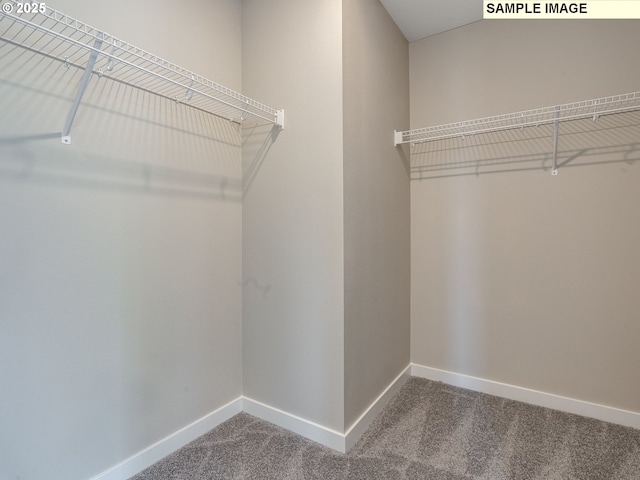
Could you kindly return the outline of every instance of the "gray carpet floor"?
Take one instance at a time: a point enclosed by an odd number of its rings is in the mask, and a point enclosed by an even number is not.
[[[340,454],[283,429],[244,413],[238,415],[134,477],[135,480],[206,480],[221,479],[328,480],[347,479],[370,480],[415,480],[422,479],[445,480],[623,480],[640,479],[640,431],[595,420],[529,405],[413,377],[401,389],[348,454]]]

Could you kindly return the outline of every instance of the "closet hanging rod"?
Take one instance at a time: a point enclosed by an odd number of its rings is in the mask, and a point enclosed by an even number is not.
[[[0,36],[4,41],[66,62],[72,57],[95,53],[99,56],[98,63],[92,71],[102,76],[101,64],[105,66],[110,78],[123,81],[137,87],[197,108],[212,114],[234,121],[243,120],[250,116],[262,119],[279,127],[284,128],[284,111],[272,108],[121,40],[43,4],[38,4],[43,11],[15,14],[22,2],[11,0],[3,5],[13,5],[13,8],[3,8],[0,14]],[[84,59],[75,63],[88,65]],[[132,81],[132,71],[139,72]],[[41,36],[32,34],[38,31]]]
[[[599,116],[625,112],[636,110],[640,110],[640,91],[618,95],[547,107],[453,123],[405,131],[394,131],[394,146],[408,143],[417,144],[458,137],[462,138],[473,135],[550,124],[555,125],[560,122],[565,121],[592,118],[595,122]]]

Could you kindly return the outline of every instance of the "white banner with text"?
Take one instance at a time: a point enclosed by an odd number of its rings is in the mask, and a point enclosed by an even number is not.
[[[536,1],[502,2],[484,0],[483,19],[640,19],[640,0],[584,0],[580,2]]]

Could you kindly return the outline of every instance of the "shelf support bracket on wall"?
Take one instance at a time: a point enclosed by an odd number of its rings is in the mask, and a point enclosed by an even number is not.
[[[70,130],[81,101],[85,91],[91,75],[104,39],[104,34],[99,31],[92,49],[75,98],[65,124],[62,133],[61,140],[63,144],[71,144]]]
[[[396,147],[401,144],[403,143],[403,132],[401,131],[394,130],[394,147]]]
[[[284,130],[284,111],[285,110],[281,109],[276,111],[276,119],[275,124],[281,129],[279,130]]]
[[[559,127],[560,119],[559,121],[560,111],[560,106],[555,106],[554,133],[553,158],[553,162],[551,174],[554,176],[558,175],[557,158],[558,147]]]

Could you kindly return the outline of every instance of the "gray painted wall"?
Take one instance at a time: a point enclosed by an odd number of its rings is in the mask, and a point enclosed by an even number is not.
[[[445,177],[411,182],[412,253],[411,350],[414,363],[640,412],[640,394],[637,372],[640,356],[635,340],[640,334],[637,320],[640,303],[635,287],[640,283],[640,225],[637,220],[640,203],[640,169],[637,142],[640,137],[637,113],[626,120],[601,118],[588,134],[569,125],[561,128],[560,145],[561,163],[568,162],[554,178],[549,173],[549,158],[539,154],[550,151],[551,140],[516,142],[510,135],[495,135],[484,148],[443,149],[448,162],[477,162],[478,158],[500,159],[502,173],[458,175],[466,170],[447,168],[438,173]],[[640,67],[630,61],[640,40],[637,21],[483,21],[411,44],[411,126],[415,128],[634,91],[640,86]],[[434,151],[412,160],[425,164],[443,153]],[[509,172],[522,166],[517,160],[530,159],[533,170]],[[627,123],[630,127],[610,129]]]
[[[243,93],[272,105],[285,107],[286,128],[274,141],[271,131],[246,125],[243,150],[245,178],[243,217],[243,270],[245,285],[243,300],[243,387],[245,396],[341,432],[344,421],[344,362],[343,353],[344,285],[342,125],[342,2],[338,0],[315,2],[247,0],[243,2]]]
[[[241,395],[241,253],[242,229],[240,133],[229,124],[103,79],[92,79],[72,131],[72,146],[61,145],[60,138],[36,139],[38,135],[61,131],[80,75],[53,62],[26,54],[1,56],[0,65],[0,377],[0,479],[86,479],[101,472]],[[240,4],[233,0],[199,1],[184,5],[169,1],[117,2],[102,3],[61,0],[54,7],[233,88],[240,89]]]
[[[394,148],[392,138],[393,129],[407,129],[409,120],[409,65],[408,44],[380,2],[368,0],[343,1],[344,141],[345,337],[345,428],[349,428],[409,363],[410,217],[409,180],[402,151]]]

